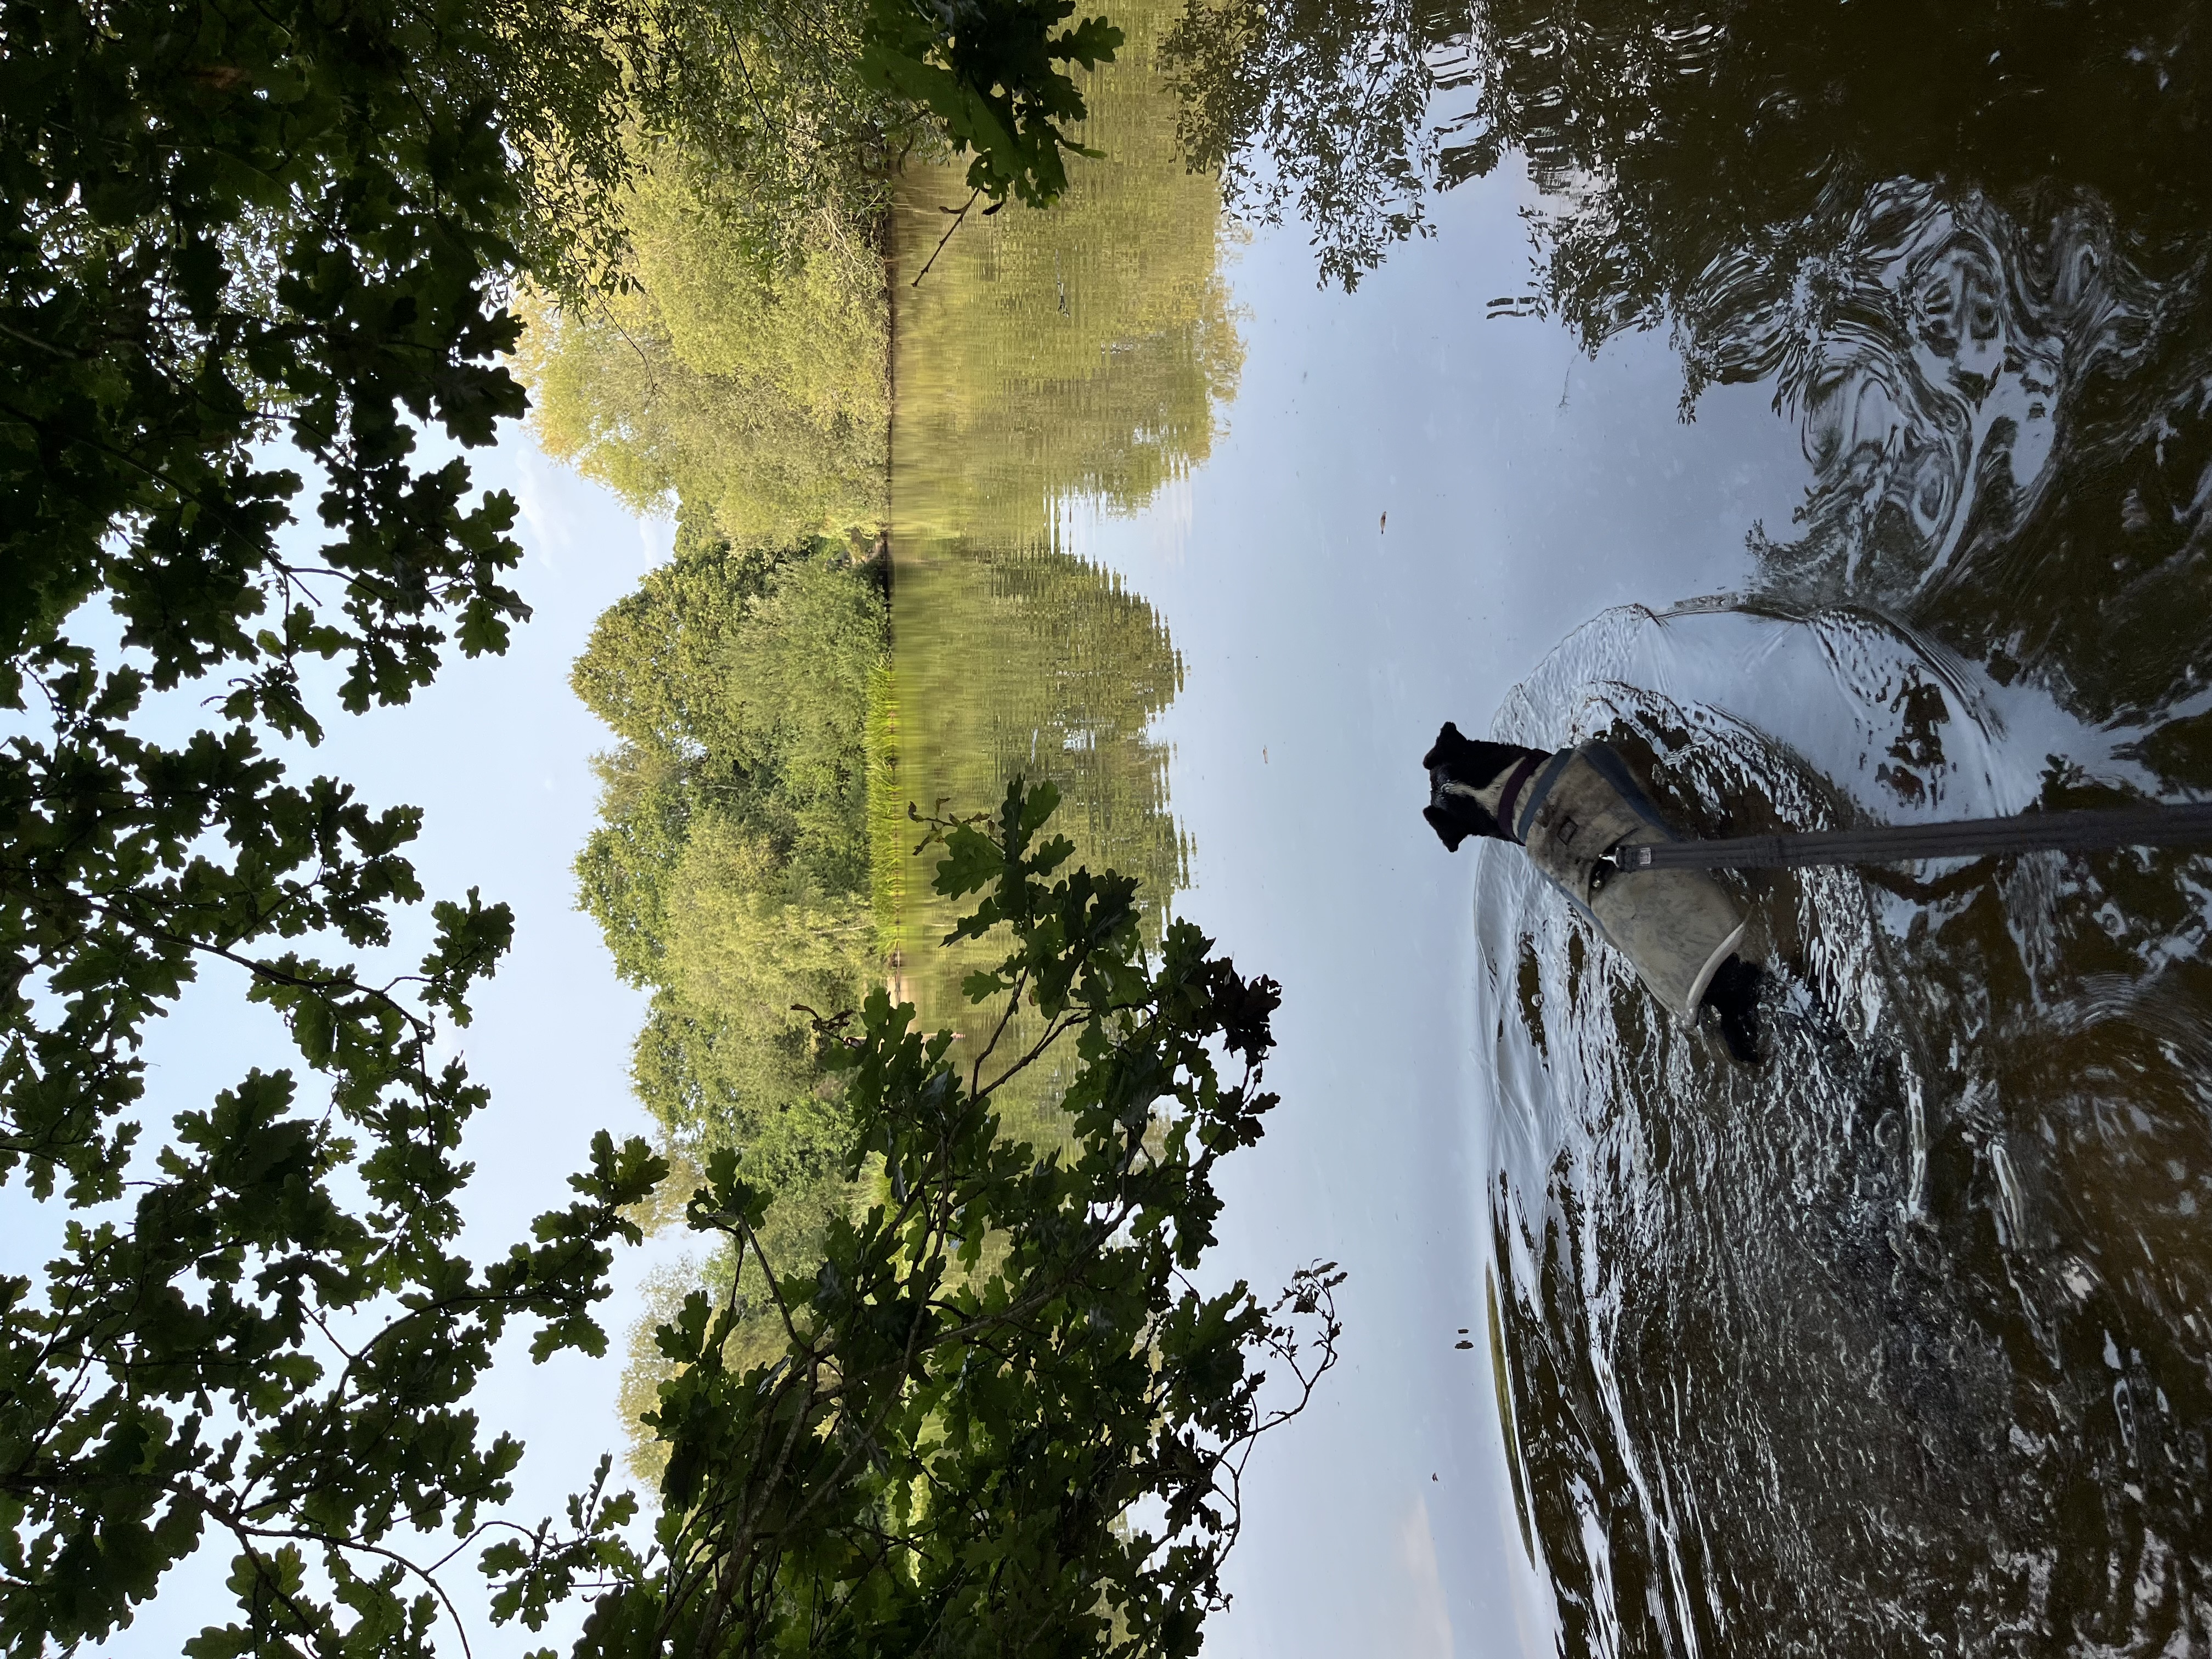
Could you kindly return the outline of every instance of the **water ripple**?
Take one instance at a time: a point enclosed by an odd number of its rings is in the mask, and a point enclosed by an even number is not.
[[[1715,1036],[1676,1025],[1515,848],[1486,845],[1479,859],[1479,1019],[1499,1087],[1491,1144],[1495,1256],[1517,1450],[1568,1652],[2033,1650],[2204,1651],[2212,1613],[2205,1501],[2212,1277],[2212,988],[2203,965],[2205,861],[2150,852],[1778,876],[1748,889],[1753,949],[1774,967],[1775,1059],[1760,1073],[1732,1067]],[[2112,790],[2151,781],[2124,742],[2021,678],[2009,684],[1878,611],[1710,606],[1607,613],[1571,637],[1507,702],[1494,735],[1547,746],[1606,735],[1692,830],[1744,831],[2015,811],[2049,787],[2051,754]]]

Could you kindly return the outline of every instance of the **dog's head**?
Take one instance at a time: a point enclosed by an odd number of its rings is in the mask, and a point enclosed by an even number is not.
[[[1513,839],[1490,810],[1474,798],[1477,793],[1495,785],[1510,769],[1534,751],[1517,745],[1468,739],[1448,720],[1421,763],[1430,775],[1432,798],[1422,814],[1449,851],[1470,836]]]

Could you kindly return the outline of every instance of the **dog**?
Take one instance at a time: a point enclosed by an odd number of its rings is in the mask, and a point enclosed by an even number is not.
[[[1744,1066],[1759,1066],[1763,1058],[1759,1003],[1765,970],[1728,948],[1742,934],[1740,924],[1712,948],[1714,906],[1731,903],[1703,873],[1676,879],[1699,884],[1688,905],[1644,907],[1658,919],[1638,918],[1636,905],[1597,900],[1608,878],[1601,858],[1610,846],[1569,848],[1580,825],[1550,794],[1574,762],[1583,762],[1581,799],[1599,800],[1601,836],[1626,825],[1644,838],[1671,834],[1640,789],[1602,744],[1555,751],[1468,738],[1448,720],[1421,763],[1430,779],[1430,799],[1422,814],[1449,852],[1473,837],[1502,840],[1530,848],[1543,872],[1586,910],[1655,991],[1688,981],[1697,994],[1675,992],[1677,1012],[1693,1007],[1696,1018],[1712,1017],[1731,1059]],[[1663,929],[1671,915],[1707,925],[1689,956],[1655,963],[1669,953]],[[1614,935],[1622,914],[1641,924]],[[1698,954],[1710,950],[1724,959],[1698,963]],[[1607,927],[1607,909],[1615,912],[1615,927]]]

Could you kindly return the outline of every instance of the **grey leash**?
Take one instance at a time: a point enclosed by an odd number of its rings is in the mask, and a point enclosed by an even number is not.
[[[2129,808],[2044,812],[1947,823],[1621,845],[1604,859],[1618,869],[1764,869],[1892,862],[1937,858],[1980,857],[2051,850],[2096,850],[2132,846],[2212,845],[2212,802]]]

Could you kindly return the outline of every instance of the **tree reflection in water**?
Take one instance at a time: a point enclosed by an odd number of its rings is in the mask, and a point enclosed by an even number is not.
[[[1158,75],[1155,51],[1169,5],[1154,0],[1113,8],[1127,44],[1087,82],[1083,141],[1108,156],[1075,167],[1068,195],[1051,208],[972,216],[938,252],[949,214],[968,197],[957,169],[908,171],[897,192],[892,501],[893,674],[898,725],[895,801],[966,812],[994,805],[1012,774],[1055,783],[1066,801],[1055,824],[1076,842],[1078,861],[1138,877],[1153,937],[1186,879],[1188,847],[1168,798],[1167,750],[1151,727],[1182,689],[1182,662],[1159,615],[1116,576],[1070,552],[1066,529],[1071,514],[1134,514],[1184,483],[1209,454],[1220,409],[1234,398],[1243,357],[1221,263],[1227,238],[1216,180],[1188,169],[1176,144],[1176,97]],[[917,1003],[924,1026],[961,1026],[969,1013],[960,981],[988,954],[937,948],[960,911],[930,893],[936,848],[905,863],[897,909],[898,988]],[[1010,1121],[1042,1145],[1056,1133],[1056,1079],[1038,1072],[1011,1086]],[[894,853],[914,847],[921,832],[900,821],[889,832]]]

